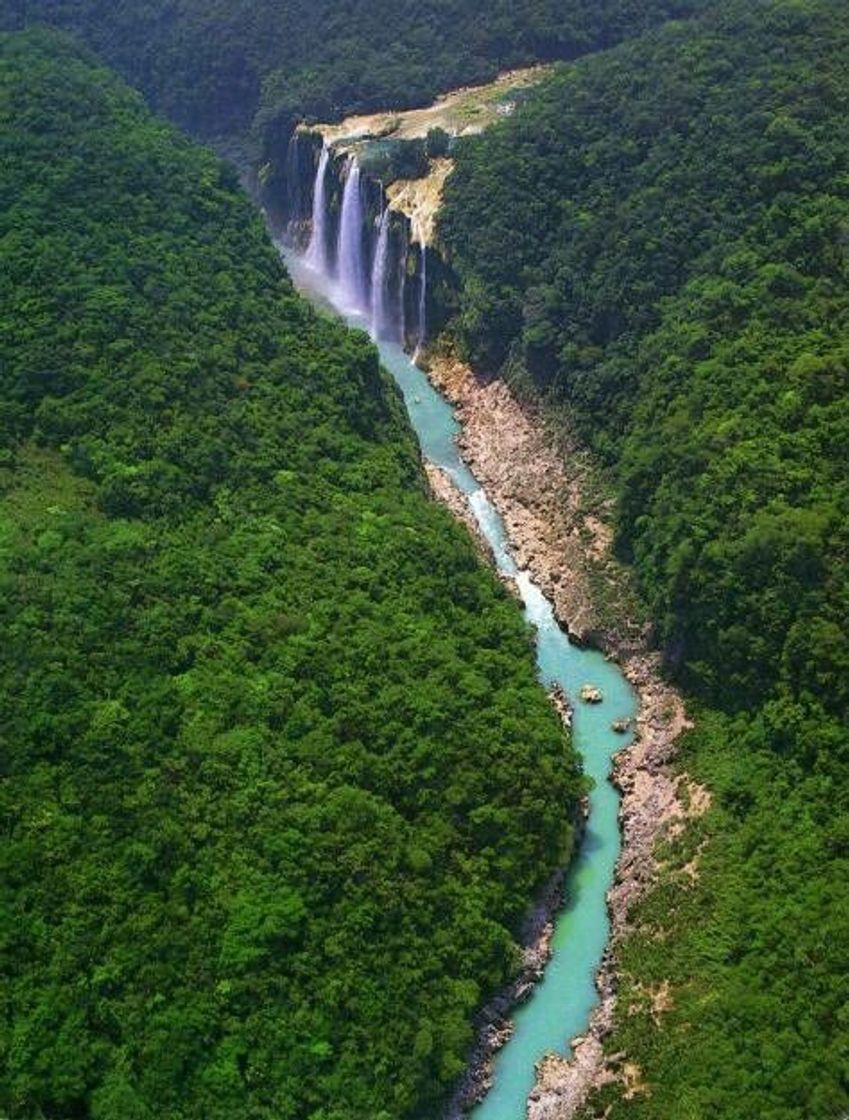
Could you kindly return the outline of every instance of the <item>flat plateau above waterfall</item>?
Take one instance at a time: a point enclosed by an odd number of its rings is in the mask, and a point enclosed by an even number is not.
[[[308,126],[308,131],[320,133],[327,145],[338,149],[352,151],[372,141],[399,141],[424,140],[432,129],[441,129],[453,138],[478,134],[511,113],[524,92],[541,81],[553,69],[553,65],[540,65],[505,72],[489,84],[458,89],[442,96],[429,107],[402,112],[392,111],[350,117],[337,124],[317,124]],[[433,243],[436,216],[441,204],[444,183],[453,169],[453,160],[449,157],[430,159],[428,174],[416,179],[397,179],[387,186],[387,197],[391,208],[404,214],[410,219],[414,239],[425,246]]]
[[[311,130],[320,132],[328,144],[339,145],[367,138],[423,139],[431,129],[440,128],[452,136],[474,135],[481,132],[499,119],[511,113],[515,103],[515,96],[539,82],[553,69],[553,65],[540,65],[504,72],[487,85],[464,87],[441,96],[429,107],[405,111],[387,111],[369,115],[352,116],[337,124],[319,124],[311,126]]]

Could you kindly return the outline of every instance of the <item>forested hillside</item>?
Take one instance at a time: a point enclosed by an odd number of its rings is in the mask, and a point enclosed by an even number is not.
[[[150,116],[139,97],[54,32],[0,38],[0,97],[5,136],[0,189],[0,437],[0,813],[3,829],[0,937],[0,1112],[14,1120],[205,1120],[243,1118],[338,1120],[431,1117],[466,1056],[472,1011],[515,967],[513,935],[531,892],[566,858],[581,780],[561,727],[536,681],[528,634],[512,599],[478,561],[469,537],[426,496],[417,453],[397,398],[366,339],[314,314],[296,294],[231,171]]]
[[[676,24],[565,69],[535,92],[516,117],[461,148],[441,222],[441,237],[461,285],[454,339],[476,366],[559,408],[606,465],[618,496],[618,549],[633,563],[669,665],[693,699],[698,728],[686,741],[684,764],[714,792],[713,810],[677,854],[691,872],[671,877],[638,914],[639,933],[625,952],[625,1011],[615,1041],[638,1063],[650,1090],[614,1107],[612,1117],[738,1117],[825,1120],[847,1110],[845,936],[849,914],[846,853],[849,503],[847,383],[849,370],[849,71],[849,8],[837,0],[722,4],[700,21]],[[671,1010],[659,1016],[645,993],[671,982]]]
[[[367,0],[238,0],[229,3],[189,0],[13,0],[0,20],[0,30],[42,21],[77,32],[169,116],[195,133],[244,132],[261,106],[260,131],[271,139],[290,128],[293,118],[310,115],[327,121],[352,111],[416,106],[457,85],[489,80],[501,69],[541,60],[572,57],[607,46],[670,17],[702,8],[707,0],[498,0],[483,9],[473,0]]]

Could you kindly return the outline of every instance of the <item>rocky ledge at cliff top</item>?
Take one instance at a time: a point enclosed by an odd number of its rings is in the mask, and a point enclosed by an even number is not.
[[[551,72],[552,65],[535,66],[504,72],[493,81],[484,85],[464,87],[443,95],[428,107],[405,111],[390,111],[350,117],[339,123],[310,125],[308,131],[320,133],[325,143],[341,150],[355,152],[374,141],[404,141],[425,139],[431,130],[440,129],[452,138],[478,134],[512,112],[517,98]],[[441,205],[444,185],[454,166],[452,158],[441,157],[429,160],[428,174],[416,179],[397,179],[386,187],[390,208],[406,215],[410,222],[414,241],[424,245],[433,244],[436,218]]]
[[[477,134],[510,112],[516,95],[541,81],[554,68],[550,65],[537,65],[503,72],[489,83],[462,87],[440,96],[430,106],[406,111],[389,110],[378,113],[352,116],[336,124],[321,124],[314,126],[330,144],[345,144],[368,137],[403,139],[422,139],[433,129],[440,128],[452,136]]]

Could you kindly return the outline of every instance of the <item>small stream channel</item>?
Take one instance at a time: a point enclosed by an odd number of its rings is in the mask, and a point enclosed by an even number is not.
[[[619,849],[618,794],[609,781],[611,756],[631,739],[610,729],[612,720],[635,717],[637,705],[632,689],[617,666],[597,652],[574,646],[555,620],[551,604],[513,558],[502,519],[458,453],[456,438],[460,428],[450,405],[396,342],[377,341],[382,361],[399,386],[424,455],[447,472],[468,499],[483,534],[492,547],[499,570],[515,578],[524,603],[525,617],[535,626],[539,677],[547,688],[559,683],[574,706],[573,740],[587,774],[595,781],[585,836],[566,879],[565,905],[557,917],[552,958],[531,997],[514,1012],[515,1033],[495,1058],[495,1086],[471,1114],[473,1120],[523,1120],[535,1077],[535,1064],[547,1051],[569,1054],[569,1040],[585,1031],[598,998],[594,981],[610,933],[605,896],[612,881]],[[302,293],[324,308],[333,307],[353,326],[370,331],[369,317],[335,306],[339,288],[299,256],[283,250],[289,270]],[[590,706],[577,699],[584,683],[600,688],[604,702]]]

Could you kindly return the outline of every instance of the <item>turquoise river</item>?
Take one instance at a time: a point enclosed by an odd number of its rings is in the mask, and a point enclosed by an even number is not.
[[[559,684],[573,703],[573,741],[583,760],[584,772],[594,780],[586,833],[567,876],[564,907],[557,916],[552,958],[529,999],[514,1011],[515,1033],[495,1058],[495,1085],[471,1114],[472,1120],[523,1120],[535,1077],[535,1065],[546,1052],[569,1054],[569,1041],[586,1030],[592,1009],[598,1001],[594,981],[609,934],[606,898],[619,850],[618,795],[609,780],[612,754],[628,743],[628,738],[611,730],[611,721],[636,715],[636,698],[618,667],[598,652],[573,646],[554,618],[552,606],[525,571],[519,570],[512,556],[503,521],[460,456],[456,439],[459,427],[452,408],[398,344],[378,342],[382,362],[399,386],[424,455],[446,471],[467,498],[483,533],[492,548],[499,570],[515,579],[524,603],[525,616],[535,627],[539,676],[546,687]],[[299,258],[286,251],[286,262],[299,289],[319,306],[335,308],[353,326],[368,330],[366,319],[335,306],[333,287]],[[592,705],[577,702],[582,685],[593,684],[603,691],[603,703]]]

